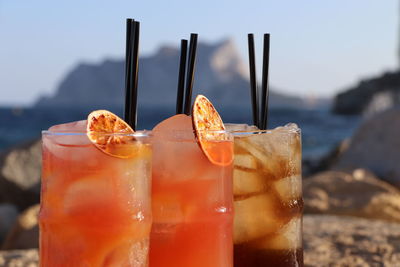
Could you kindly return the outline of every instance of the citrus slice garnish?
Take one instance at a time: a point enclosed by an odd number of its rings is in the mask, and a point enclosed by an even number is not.
[[[198,95],[193,103],[192,116],[193,125],[199,146],[207,158],[214,164],[222,166],[226,166],[232,163],[233,159],[233,149],[232,142],[228,142],[229,140],[225,132],[225,127],[220,116],[210,101],[204,95]]]
[[[106,110],[99,110],[89,113],[87,121],[87,135],[90,141],[99,149],[103,152],[109,155],[120,158],[129,158],[134,156],[136,152],[134,145],[135,138],[126,134],[133,134],[134,132],[132,128],[124,121],[116,115]]]

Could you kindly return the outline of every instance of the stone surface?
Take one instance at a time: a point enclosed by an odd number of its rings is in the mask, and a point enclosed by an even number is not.
[[[304,218],[304,253],[305,266],[371,266],[400,266],[400,224],[381,221],[364,219],[352,217],[320,215],[306,215]]]
[[[10,230],[18,216],[18,211],[16,207],[14,205],[10,204],[0,204],[0,245],[4,239],[6,235]]]
[[[400,224],[351,217],[339,216],[317,215],[304,215],[304,254],[305,266],[396,266],[400,266]],[[0,251],[0,266],[37,266],[38,258],[37,250],[33,249],[32,250]]]
[[[379,219],[396,222],[400,222],[400,191],[394,187],[378,179],[372,174],[365,170],[361,169],[357,169],[351,174],[335,171],[328,171],[320,173],[304,180],[304,191],[303,193],[305,206],[304,213],[348,215],[369,218]]]
[[[307,159],[303,158],[302,165],[302,174],[304,178],[305,178],[330,169],[334,164],[336,164],[342,153],[348,149],[349,143],[350,142],[349,138],[347,138],[342,141],[333,148],[330,152],[323,156],[317,159]]]
[[[400,105],[400,72],[391,72],[385,73],[381,76],[363,80],[356,86],[338,94],[335,98],[333,106],[333,112],[340,114],[360,114],[371,115]]]
[[[37,249],[31,249],[29,250],[24,250],[4,251],[0,251],[0,266],[9,267],[37,267],[39,258]]]
[[[14,147],[4,152],[0,156],[0,202],[6,202],[16,204],[21,210],[34,204],[39,202],[41,168],[41,142],[38,140],[34,140]]]
[[[352,137],[347,148],[339,157],[337,162],[330,168],[334,170],[352,170],[358,168],[365,168],[370,170],[379,177],[396,186],[400,186],[400,166],[399,162],[400,156],[400,108],[386,111],[370,118],[363,123]]]
[[[29,208],[22,213],[19,217],[7,236],[2,246],[2,249],[10,250],[15,249],[20,249],[37,248],[39,243],[38,215],[40,206],[38,204]]]

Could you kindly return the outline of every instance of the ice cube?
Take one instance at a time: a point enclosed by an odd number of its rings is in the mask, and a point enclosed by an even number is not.
[[[151,188],[151,153],[149,152],[150,148],[146,146],[142,146],[138,151],[137,157],[129,159],[119,160],[115,167],[119,171],[118,178],[119,176],[118,183],[125,185],[120,187],[121,191],[120,193],[125,195],[127,199],[132,200],[133,203],[141,203],[145,208],[152,203],[148,203],[148,195]]]
[[[273,197],[268,194],[263,194],[236,201],[234,203],[234,211],[235,215],[234,220],[234,243],[237,244],[253,240],[275,232],[284,224],[275,214],[274,209],[276,209]]]
[[[86,133],[87,122],[88,121],[84,120],[68,123],[56,125],[49,128],[49,131],[54,134],[49,136],[54,143],[64,145],[83,145],[91,143],[89,139],[87,138]]]
[[[191,117],[183,114],[178,114],[167,119],[161,122],[154,127],[152,132],[155,139],[164,141],[169,139],[169,141],[174,140],[178,138],[185,140],[195,140],[195,136],[193,130],[192,122]]]
[[[178,230],[178,226],[184,223],[186,217],[188,212],[184,208],[183,204],[178,195],[170,194],[163,194],[158,192],[152,194],[152,215],[153,221],[151,229],[152,235],[164,237],[168,235],[173,235]]]
[[[300,130],[299,129],[298,125],[295,123],[288,123],[283,127],[289,130],[296,131]]]
[[[289,201],[298,199],[302,197],[302,185],[301,176],[299,175],[292,175],[278,180],[273,183],[273,186],[275,190],[278,194],[282,202],[289,202]]]
[[[159,224],[167,224],[167,225],[171,224],[176,225],[174,224],[182,223],[184,220],[183,203],[181,203],[179,196],[171,194],[166,194],[159,193],[153,194],[152,205],[152,213],[154,223]]]
[[[167,119],[156,126],[153,131],[153,178],[157,179],[178,180],[184,180],[198,178],[210,167],[210,163],[200,148],[196,141],[193,131],[192,123],[190,117],[180,114]]]
[[[85,120],[80,120],[82,121],[78,121],[67,123],[51,126],[48,131],[54,132],[65,133],[74,133],[78,132],[85,133],[86,131],[87,125],[87,121]]]
[[[295,174],[299,174],[301,166],[301,151],[300,138],[298,134],[287,127],[281,127],[262,134],[254,134],[240,138],[235,138],[235,145],[239,146],[242,152],[245,150],[256,158],[261,166],[271,179],[278,179]]]
[[[266,177],[263,177],[262,173],[255,171],[247,171],[240,169],[235,168],[233,172],[233,191],[235,196],[246,195],[250,194],[259,193],[265,191],[268,184],[267,185]]]
[[[256,169],[257,167],[257,163],[255,159],[255,158],[248,154],[235,154],[234,157],[234,166],[237,167],[249,169]]]
[[[148,239],[144,239],[141,241],[131,240],[122,242],[117,246],[112,249],[105,257],[101,266],[135,266],[133,267],[147,266],[148,259],[148,255],[149,243]]]
[[[258,147],[257,144],[252,144],[251,141],[253,136],[255,136],[256,135],[252,135],[249,137],[236,137],[234,141],[236,146],[240,147],[241,149],[246,151],[252,155],[255,158],[262,164],[264,165],[267,161],[268,159],[264,152],[261,149],[263,148]]]
[[[293,155],[296,155],[296,160],[300,155],[301,157],[301,139],[300,130],[296,124],[294,123],[289,123],[282,127],[278,127],[272,131],[275,135],[275,138],[277,138],[281,139],[282,143],[283,144],[288,147],[289,151],[288,152],[293,160]]]
[[[95,146],[91,142],[88,138],[86,134],[86,120],[57,125],[53,126],[49,129],[50,133],[45,133],[43,136],[43,147],[55,156],[59,158],[78,162],[83,161],[90,161],[94,157],[93,153],[97,153],[99,152]]]
[[[297,249],[302,247],[302,223],[301,218],[294,218],[280,230],[275,234],[266,236],[258,240],[251,242],[250,246],[260,249],[287,250],[290,249]]]
[[[250,126],[246,124],[241,124],[225,123],[225,126],[228,131],[237,131],[241,132],[248,131],[257,131],[259,130],[256,126],[252,125]]]
[[[69,185],[65,193],[64,198],[64,209],[66,213],[78,215],[79,214],[89,214],[94,209],[99,210],[104,209],[104,207],[110,206],[113,202],[112,200],[114,191],[113,184],[110,178],[103,177],[100,175],[94,176],[77,179]]]
[[[270,161],[275,156],[288,156],[288,149],[287,145],[288,141],[288,135],[283,132],[275,129],[266,133],[258,134],[254,134],[248,137],[247,141],[253,146],[264,152]]]

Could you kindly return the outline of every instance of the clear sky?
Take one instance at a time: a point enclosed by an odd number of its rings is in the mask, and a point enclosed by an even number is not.
[[[248,1],[218,0],[184,1],[173,0],[161,1],[118,1],[80,0],[56,1],[52,0],[30,1],[0,0],[0,105],[18,104],[22,105],[32,103],[39,95],[53,92],[62,78],[79,62],[98,62],[106,58],[123,58],[125,46],[125,18],[132,17],[141,21],[141,54],[152,54],[159,45],[165,43],[178,45],[180,39],[189,36],[189,32],[198,32],[200,41],[214,42],[226,37],[232,37],[247,64],[247,32],[256,33],[258,48],[262,46],[261,35],[265,32],[271,32],[271,49],[270,78],[271,85],[285,92],[302,96],[333,96],[337,91],[355,84],[361,78],[380,74],[384,71],[395,69],[397,65],[398,23],[400,7],[397,0],[340,0],[330,1],[316,0],[288,1],[266,0]],[[261,62],[261,50],[258,49],[258,66]]]

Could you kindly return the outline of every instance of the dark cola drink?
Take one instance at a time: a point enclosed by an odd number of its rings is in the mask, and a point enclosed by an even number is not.
[[[243,125],[241,130],[237,125],[233,128],[235,138],[234,143],[235,149],[234,172],[234,210],[235,214],[234,227],[234,267],[291,266],[303,266],[302,227],[302,212],[303,208],[301,170],[301,137],[300,130],[294,123],[268,131],[262,131]]]

